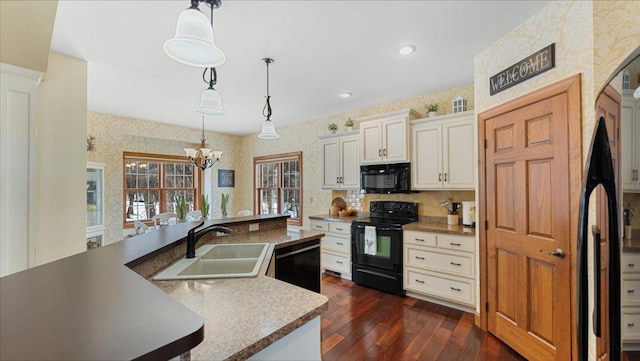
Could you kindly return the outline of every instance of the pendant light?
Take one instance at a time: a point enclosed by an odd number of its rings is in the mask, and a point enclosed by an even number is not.
[[[205,69],[203,73],[203,78],[204,82],[209,84],[209,88],[203,91],[201,97],[200,104],[195,110],[197,113],[205,115],[219,116],[226,115],[221,103],[221,98],[218,92],[214,88],[217,82],[217,73],[215,68],[211,68],[209,69]],[[207,70],[210,70],[210,77],[208,82],[206,76]]]
[[[209,68],[221,65],[225,62],[225,54],[215,45],[213,37],[213,9],[221,6],[221,0],[195,0],[191,0],[191,6],[185,10],[179,15],[174,38],[168,40],[164,43],[163,48],[164,52],[172,59],[184,64],[192,66]],[[204,3],[211,8],[210,24],[205,14],[200,11],[198,7],[199,1],[206,2]]]
[[[275,128],[275,124],[271,121],[270,116],[272,115],[272,111],[270,103],[269,86],[269,65],[275,61],[270,58],[261,59],[266,63],[267,71],[267,90],[266,103],[263,109],[263,114],[266,118],[262,125],[262,130],[258,137],[258,138],[263,139],[275,139],[280,138]]]
[[[222,151],[215,151],[211,149],[205,147],[206,140],[204,130],[204,116],[202,116],[202,129],[201,142],[200,149],[197,150],[193,148],[183,148],[188,158],[195,166],[199,168],[203,171],[208,168],[209,168],[215,163],[221,160]]]

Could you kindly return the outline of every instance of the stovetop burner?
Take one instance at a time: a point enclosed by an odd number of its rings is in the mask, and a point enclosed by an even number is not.
[[[376,225],[376,224],[385,225],[402,225],[418,221],[418,204],[410,202],[381,201],[370,202],[370,214],[369,218],[359,219],[353,223]]]

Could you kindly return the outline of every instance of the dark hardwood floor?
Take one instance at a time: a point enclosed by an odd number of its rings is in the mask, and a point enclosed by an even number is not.
[[[322,316],[322,352],[323,360],[407,360],[450,361],[493,360],[508,361],[525,359],[493,336],[474,326],[474,315],[468,313],[409,297],[401,297],[366,288],[330,275],[322,275],[322,293],[329,297],[329,308]]]
[[[329,275],[322,275],[322,293],[329,297],[329,308],[322,316],[322,356],[324,361],[339,360],[412,360],[445,361],[497,360],[502,361],[526,360],[492,335],[474,326],[474,315],[410,297],[401,297],[360,286],[340,278]],[[625,352],[621,361],[640,361],[640,352]]]

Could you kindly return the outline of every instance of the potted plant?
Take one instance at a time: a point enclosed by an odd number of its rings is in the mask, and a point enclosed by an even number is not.
[[[201,196],[201,207],[202,219],[208,219],[208,217],[210,205],[208,200],[208,196],[205,196],[203,193]]]
[[[352,131],[353,129],[354,122],[352,118],[349,117],[344,123],[347,128],[347,131]]]
[[[432,117],[436,116],[439,106],[439,104],[437,103],[431,103],[427,105],[426,106],[428,112],[428,116],[430,117]]]
[[[186,201],[184,195],[183,195],[178,198],[179,197],[174,197],[174,201],[176,204],[175,208],[178,221],[182,222],[184,221],[186,217],[187,209]]]
[[[336,133],[336,132],[338,128],[337,124],[333,122],[328,125],[328,129],[332,132],[330,133]]]
[[[221,209],[222,217],[227,217],[227,208],[229,199],[229,195],[224,193],[222,193],[221,196]]]

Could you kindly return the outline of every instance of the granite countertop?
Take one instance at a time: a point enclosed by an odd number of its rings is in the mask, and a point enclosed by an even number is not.
[[[221,313],[212,319],[208,304],[222,304],[218,298],[237,298],[240,290],[250,280],[232,280],[210,281],[222,288],[211,294],[196,290],[211,286],[205,282],[181,281],[171,290],[161,289],[131,269],[143,265],[157,256],[184,244],[186,233],[198,222],[186,222],[159,229],[96,249],[78,254],[0,278],[0,359],[83,359],[168,359],[190,350],[199,345],[205,337],[205,327],[220,331],[216,323],[223,319]],[[314,317],[326,308],[326,297],[267,277],[253,279],[258,300],[241,299],[253,304],[282,296],[282,305],[275,305],[275,312],[283,311],[284,305],[291,304],[289,297],[280,292],[291,293],[308,306],[308,314],[289,315],[284,313],[276,320],[275,333],[269,332],[263,335],[267,343],[272,338],[278,339],[294,328],[296,322],[305,323],[305,317]],[[206,221],[205,225],[216,224],[224,225],[253,223],[288,218],[282,215],[261,215]],[[274,247],[315,235],[311,233],[282,233],[276,237]],[[218,335],[208,332],[208,341],[223,340],[226,328]],[[231,314],[241,322],[246,320],[241,313],[225,311],[227,321]],[[271,290],[271,296],[265,296],[265,289]],[[190,300],[187,305],[177,301]],[[218,297],[210,300],[205,295]],[[257,328],[266,327],[263,322]],[[213,325],[204,325],[205,320]]]
[[[265,275],[274,249],[320,238],[325,234],[313,231],[289,229],[280,229],[246,234],[224,236],[216,239],[216,243],[270,243],[269,252],[257,277],[253,278],[242,278],[169,281],[153,281],[156,285],[177,300],[204,318],[205,340],[190,352],[193,360],[244,360],[288,334],[319,315],[329,307],[327,297],[275,279]]]
[[[431,221],[425,220],[420,220],[420,221],[412,223],[407,224],[403,226],[403,230],[421,231],[428,232],[445,233],[450,234],[470,236],[475,236],[476,232],[475,228],[466,227],[462,225],[449,225],[445,223],[436,223]]]
[[[640,253],[640,238],[633,238],[633,237],[630,239],[622,239],[622,252],[635,253]]]
[[[367,212],[358,212],[357,215],[345,216],[333,216],[329,214],[326,214],[309,216],[309,219],[323,220],[328,221],[332,221],[351,222],[358,219],[369,217],[369,213]]]

